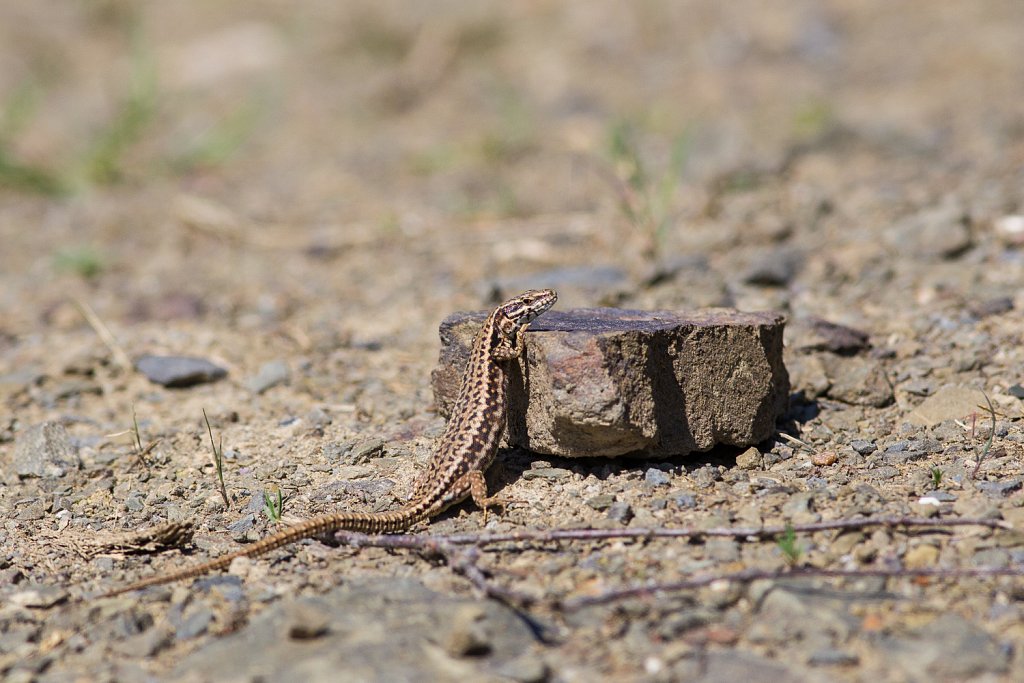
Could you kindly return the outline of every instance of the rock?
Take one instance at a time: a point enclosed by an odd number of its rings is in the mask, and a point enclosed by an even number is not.
[[[849,444],[852,449],[859,454],[863,455],[867,455],[878,449],[874,442],[861,439],[855,439]]]
[[[890,245],[903,253],[931,259],[954,259],[972,246],[972,238],[968,223],[968,217],[965,208],[957,202],[951,201],[940,205],[923,209],[903,219],[884,233]]]
[[[786,330],[787,344],[792,346],[797,352],[816,352],[825,351],[842,355],[850,355],[870,348],[869,333],[813,316],[805,319],[799,319]]]
[[[276,386],[287,383],[290,377],[290,371],[288,365],[284,361],[276,360],[263,364],[260,368],[259,372],[255,375],[246,379],[245,384],[248,389],[253,393],[260,394]]]
[[[14,472],[21,478],[34,477],[52,479],[63,477],[71,470],[80,469],[82,465],[77,450],[72,444],[64,426],[56,422],[42,422],[16,435],[13,457]]]
[[[607,517],[612,520],[625,525],[633,518],[634,514],[632,508],[628,503],[619,501],[614,503],[608,508]]]
[[[883,407],[890,404],[894,399],[893,388],[882,365],[877,360],[857,357],[845,357],[828,354],[822,354],[821,360],[830,385],[826,392],[828,397],[848,404],[875,407]]]
[[[661,470],[654,468],[649,468],[645,473],[645,482],[652,486],[668,486],[672,480],[669,474]]]
[[[566,479],[571,476],[571,472],[565,468],[551,467],[539,467],[526,470],[523,474],[523,480],[544,479],[556,481]]]
[[[1020,477],[1014,477],[1004,481],[980,481],[975,484],[976,488],[990,495],[1004,497],[1015,491],[1020,490],[1024,484],[1024,480]]]
[[[834,648],[826,647],[817,650],[811,653],[806,662],[811,666],[852,666],[858,664],[860,660],[857,654]]]
[[[1000,217],[993,222],[993,226],[996,233],[1005,245],[1010,246],[1017,246],[1024,245],[1024,214],[1009,214]]]
[[[197,608],[175,624],[175,639],[179,641],[192,639],[204,633],[213,621],[214,615],[211,610],[204,608]]]
[[[984,393],[980,390],[956,385],[947,385],[942,387],[933,395],[926,399],[907,415],[907,419],[911,424],[923,426],[931,426],[947,420],[963,419],[973,413],[985,413],[986,402]]]
[[[186,675],[197,680],[337,681],[340,677],[356,681],[469,680],[495,680],[503,667],[512,667],[537,642],[529,624],[513,610],[493,600],[442,595],[428,590],[418,582],[395,577],[371,582],[352,581],[315,599],[315,638],[282,637],[282,624],[294,623],[294,599],[271,604],[235,632],[205,643],[200,649],[185,655],[169,678],[176,680]]]
[[[956,613],[944,613],[925,626],[914,630],[905,636],[895,635],[881,638],[879,643],[882,655],[897,669],[913,679],[925,672],[942,680],[967,680],[984,673],[997,674],[1007,672],[1011,650],[1001,647],[991,636]]]
[[[285,609],[285,621],[287,637],[294,640],[308,640],[322,637],[328,633],[332,616],[330,607],[317,598],[301,598],[287,605]]]
[[[590,498],[585,501],[585,504],[597,511],[603,511],[608,509],[615,501],[615,496],[611,494],[600,494]]]
[[[62,588],[56,586],[38,585],[32,585],[21,589],[14,593],[6,596],[6,601],[13,605],[30,608],[49,608],[67,599],[68,593]]]
[[[224,368],[218,366],[203,358],[179,356],[161,356],[147,355],[139,358],[136,362],[136,369],[153,382],[169,388],[181,388],[216,381],[226,376],[227,372]]]
[[[834,464],[839,459],[836,453],[831,451],[815,452],[811,458],[811,463],[816,466],[826,466]]]
[[[508,443],[538,452],[573,457],[633,455],[656,457],[682,455],[720,445],[751,446],[769,437],[788,403],[789,378],[782,360],[783,316],[769,313],[743,313],[720,309],[691,314],[611,309],[582,309],[567,311],[550,311],[533,323],[527,338],[526,359],[515,363],[509,378]],[[484,317],[484,313],[452,315],[441,324],[442,349],[439,366],[433,373],[434,398],[442,415],[450,415],[475,333]]]
[[[790,247],[780,247],[758,251],[751,259],[751,263],[741,277],[742,283],[760,286],[781,287],[787,286],[797,274],[805,259],[804,255],[799,251]]]
[[[736,457],[736,466],[741,469],[746,470],[752,470],[759,469],[762,465],[762,456],[759,450],[755,447],[751,447]]]

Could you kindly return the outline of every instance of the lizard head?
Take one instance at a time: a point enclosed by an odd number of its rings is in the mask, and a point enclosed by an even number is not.
[[[557,294],[554,290],[544,289],[540,290],[529,290],[502,303],[496,311],[499,324],[502,332],[507,336],[512,336],[521,328],[531,322],[554,305],[557,300]]]

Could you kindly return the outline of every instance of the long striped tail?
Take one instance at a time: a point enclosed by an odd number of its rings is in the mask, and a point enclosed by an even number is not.
[[[213,571],[227,568],[235,558],[258,556],[302,539],[341,530],[369,533],[392,533],[406,529],[421,518],[420,509],[413,507],[408,507],[390,512],[366,514],[354,513],[340,513],[323,515],[301,522],[243,548],[208,561],[145,579],[106,592],[96,597],[102,598],[111,597],[153,586],[165,584],[200,576]]]

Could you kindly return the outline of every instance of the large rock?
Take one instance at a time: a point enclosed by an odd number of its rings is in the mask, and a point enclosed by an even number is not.
[[[519,360],[510,376],[508,444],[547,454],[575,457],[634,455],[648,457],[663,457],[707,450],[717,445],[751,446],[773,435],[776,419],[788,408],[789,379],[782,358],[784,316],[772,313],[743,313],[723,308],[691,313],[600,308],[547,312],[531,325],[527,338],[526,362]],[[442,322],[440,364],[433,374],[434,397],[441,413],[447,417],[453,405],[474,337],[486,313],[456,313]]]

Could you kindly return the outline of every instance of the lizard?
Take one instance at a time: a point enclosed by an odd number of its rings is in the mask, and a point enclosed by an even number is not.
[[[507,372],[512,361],[524,355],[525,333],[531,322],[554,305],[558,293],[549,289],[527,291],[502,303],[491,312],[474,339],[469,362],[463,374],[459,392],[448,422],[426,467],[416,480],[409,501],[398,510],[382,512],[339,512],[320,515],[298,523],[243,548],[204,562],[147,578],[108,591],[98,596],[103,598],[199,576],[228,567],[235,558],[258,556],[300,540],[342,530],[366,533],[397,533],[436,516],[448,508],[470,497],[484,513],[485,525],[489,508],[504,505],[504,499],[488,496],[484,473],[494,460],[507,422]]]

